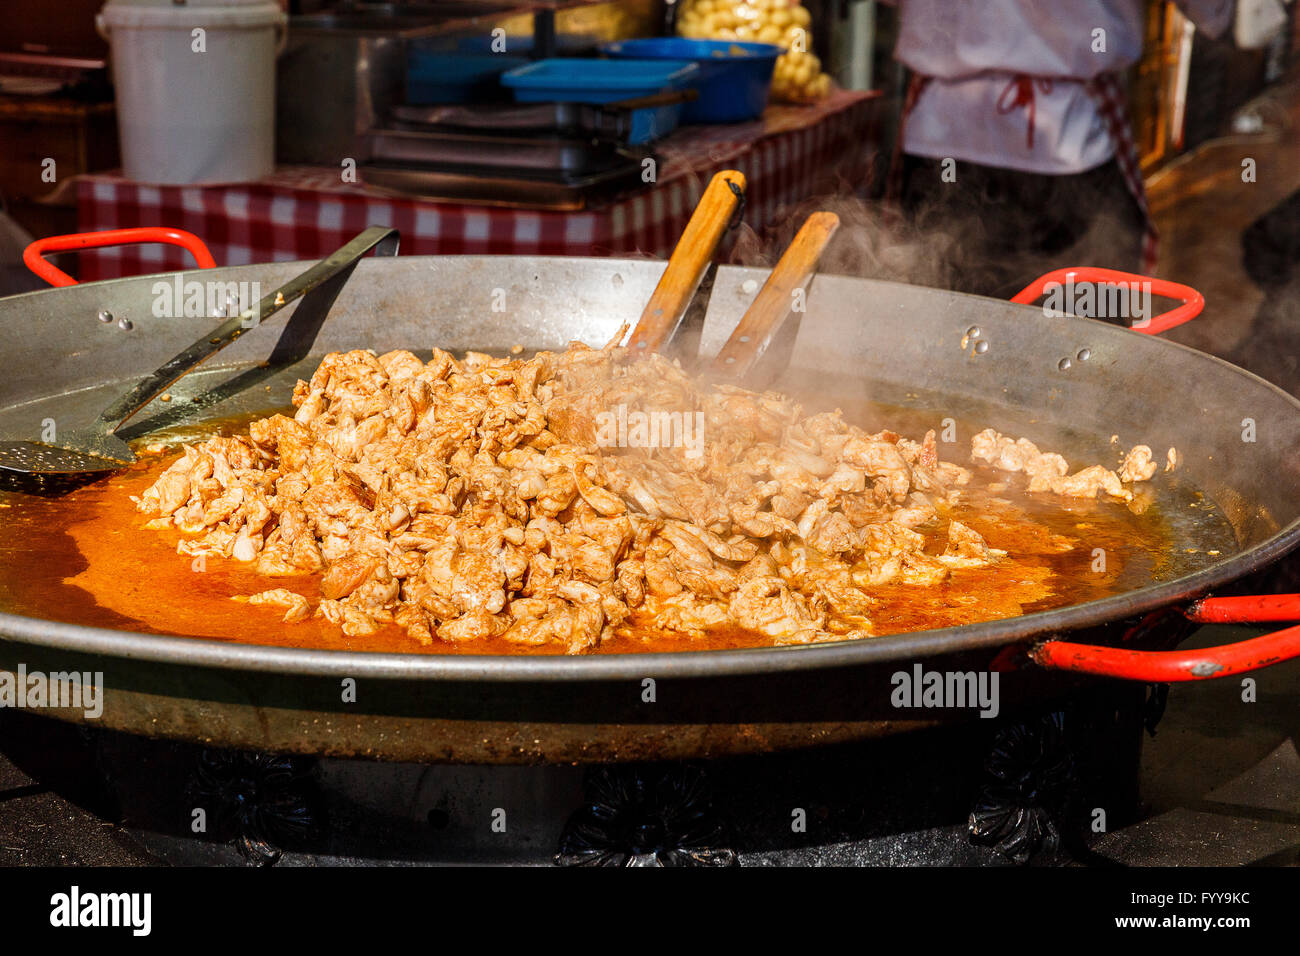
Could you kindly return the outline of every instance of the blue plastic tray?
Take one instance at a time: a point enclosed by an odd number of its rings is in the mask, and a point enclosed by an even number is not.
[[[694,62],[699,69],[692,83],[698,91],[698,99],[685,105],[682,123],[722,123],[746,121],[757,118],[766,106],[776,60],[784,51],[781,46],[756,42],[678,38],[645,38],[606,44],[600,50],[613,58],[658,59]]]
[[[499,96],[499,76],[506,71],[530,62],[527,55],[532,45],[532,39],[510,37],[509,54],[494,53],[488,46],[491,38],[484,38],[484,42],[460,42],[455,50],[440,49],[415,41],[407,49],[406,102],[412,105],[463,103],[471,101],[480,95],[490,97],[495,90]]]
[[[509,71],[501,77],[502,84],[512,88],[516,99],[521,102],[570,102],[599,104],[646,96],[665,91],[689,87],[698,69],[694,63],[661,59],[644,61],[577,58],[544,59]],[[639,109],[632,112],[628,143],[641,144],[661,138],[674,130],[680,121],[682,103],[667,106]]]

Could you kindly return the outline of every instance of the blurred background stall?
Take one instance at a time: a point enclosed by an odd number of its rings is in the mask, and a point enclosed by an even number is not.
[[[0,39],[0,195],[19,235],[36,236],[143,225],[188,228],[208,241],[220,265],[319,256],[359,222],[403,225],[407,251],[665,255],[712,172],[733,165],[751,180],[745,244],[723,243],[723,256],[763,258],[790,211],[816,198],[875,200],[884,193],[908,72],[892,55],[900,34],[900,8],[871,0],[548,0],[521,4],[503,0],[196,0],[181,6],[159,0],[71,0],[55,9],[37,0],[7,0],[9,30]],[[1267,5],[1242,4],[1233,30],[1216,38],[1197,33],[1175,3],[1133,0],[1142,11],[1142,51],[1125,76],[1138,156],[1148,176],[1216,136],[1273,130],[1247,104],[1285,77],[1294,44],[1294,5],[1273,1],[1284,22],[1271,22]],[[88,280],[183,266],[179,252],[150,246],[85,252],[65,265]],[[665,68],[615,89],[599,73],[607,57]],[[566,74],[548,89],[541,72],[558,67]],[[647,95],[666,99],[656,105],[627,108]]]

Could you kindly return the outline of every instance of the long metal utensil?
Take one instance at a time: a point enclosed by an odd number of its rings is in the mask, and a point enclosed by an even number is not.
[[[0,441],[0,470],[35,476],[47,475],[65,478],[124,468],[136,460],[129,446],[114,433],[129,419],[186,373],[292,302],[307,295],[355,265],[358,260],[373,249],[380,255],[395,255],[399,241],[398,231],[387,227],[370,227],[325,259],[262,298],[257,306],[231,317],[136,384],[132,389],[108,406],[90,426],[59,435],[55,440]]]

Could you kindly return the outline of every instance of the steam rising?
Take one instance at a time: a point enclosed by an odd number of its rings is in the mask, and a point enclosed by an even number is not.
[[[865,200],[841,193],[814,198],[797,206],[761,236],[742,224],[728,260],[737,265],[769,267],[775,263],[809,214],[819,209],[835,212],[842,224],[819,264],[819,272],[885,280],[1009,298],[1045,272],[1068,266],[1098,265],[1130,271],[1136,270],[1136,232],[1109,210],[1098,214],[1076,242],[1065,236],[1046,235],[1039,249],[1023,250],[1011,244],[1038,223],[1041,211],[1014,196],[999,197],[954,183],[947,186],[938,201],[923,204],[905,216],[879,200]],[[1058,215],[1066,223],[1087,213],[1089,196],[1075,196]]]
[[[926,230],[905,220],[878,201],[866,201],[850,195],[829,195],[808,200],[796,207],[762,237],[746,224],[740,226],[729,260],[731,264],[768,268],[774,265],[808,215],[821,209],[839,215],[840,227],[823,256],[819,268],[820,272],[867,278],[883,279],[933,287],[948,287],[954,270],[948,263],[959,237],[954,229]]]

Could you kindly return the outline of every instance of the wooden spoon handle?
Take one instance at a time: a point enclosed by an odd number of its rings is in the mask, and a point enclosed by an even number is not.
[[[751,370],[794,307],[796,291],[802,291],[806,296],[806,287],[823,252],[838,228],[840,219],[833,213],[822,211],[811,214],[769,275],[763,286],[710,366],[712,374],[719,377],[741,378]]]
[[[639,351],[654,351],[670,339],[681,322],[746,187],[746,177],[737,170],[724,170],[714,175],[681,236],[662,276],[628,341],[630,347]]]

